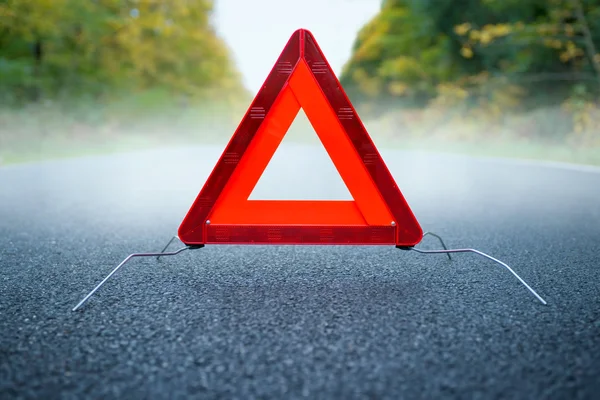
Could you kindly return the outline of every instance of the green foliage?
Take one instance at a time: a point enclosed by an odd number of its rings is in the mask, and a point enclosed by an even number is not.
[[[205,0],[0,0],[0,101],[14,103],[42,99],[76,99],[83,95],[102,99],[112,95],[160,88],[171,93],[197,99],[228,100],[242,92],[240,78],[230,60],[228,48],[215,33],[211,24],[212,1]]]
[[[352,56],[342,72],[342,82],[353,95],[370,99],[395,98],[419,105],[436,97],[440,91],[440,84],[456,83],[462,86],[473,81],[473,77],[488,76],[485,82],[479,79],[477,85],[488,84],[491,91],[509,81],[519,85],[530,95],[543,88],[546,99],[550,93],[559,98],[569,93],[575,78],[584,81],[597,80],[600,70],[595,64],[600,63],[600,54],[595,54],[586,42],[583,23],[577,16],[577,0],[465,0],[458,3],[452,0],[384,0],[380,13],[361,30],[355,42]],[[585,21],[591,33],[591,44],[600,45],[600,0],[588,0],[581,3]],[[597,92],[600,85],[591,90]]]
[[[341,80],[352,98],[372,106],[364,109],[387,111],[381,104],[418,108],[428,107],[428,117],[439,116],[438,121],[445,124],[443,115],[497,123],[509,112],[514,113],[541,107],[559,107],[571,120],[570,140],[584,144],[600,144],[600,108],[597,103],[600,90],[600,0],[436,0],[385,0],[378,15],[365,25],[356,38],[351,58],[343,69]]]
[[[404,1],[386,1],[381,12],[360,31],[356,40],[352,57],[345,67],[341,77],[342,84],[349,88],[350,94],[363,95],[371,99],[398,97],[417,102],[431,96],[434,92],[436,84],[450,79],[456,76],[456,69],[448,56],[450,43],[446,37],[431,32],[428,25],[430,21],[423,15],[413,13],[408,3]]]

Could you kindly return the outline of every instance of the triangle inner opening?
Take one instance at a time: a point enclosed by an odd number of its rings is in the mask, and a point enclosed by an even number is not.
[[[248,200],[354,200],[302,108],[300,108],[299,112],[256,185]]]

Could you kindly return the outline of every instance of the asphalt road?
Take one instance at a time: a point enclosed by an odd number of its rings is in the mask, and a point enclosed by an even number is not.
[[[600,389],[600,173],[511,162],[387,151],[381,152],[424,229],[442,234],[450,247],[473,247],[509,263],[549,304],[543,306],[505,269],[473,254],[456,254],[452,262],[440,255],[423,255],[385,247],[211,246],[162,260],[138,259],[123,267],[78,313],[70,310],[120,261],[131,252],[159,250],[175,231],[219,156],[221,148],[188,149],[69,160],[0,168],[0,395],[1,399],[164,398],[344,398],[430,398],[593,399]],[[305,169],[281,167],[267,177],[258,194],[314,197],[319,193],[338,198],[345,191],[326,177],[323,159],[311,158]],[[311,157],[306,147],[295,147],[282,160]],[[434,238],[426,238],[420,248],[438,248]],[[320,177],[286,179],[287,172]]]

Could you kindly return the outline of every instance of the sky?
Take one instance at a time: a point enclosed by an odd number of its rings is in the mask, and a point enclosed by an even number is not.
[[[341,69],[349,57],[358,30],[379,11],[381,0],[216,0],[214,20],[217,32],[228,44],[238,68],[241,72],[246,86],[252,93],[256,93],[263,83],[290,36],[297,28],[305,28],[312,32],[334,71],[339,76]]]

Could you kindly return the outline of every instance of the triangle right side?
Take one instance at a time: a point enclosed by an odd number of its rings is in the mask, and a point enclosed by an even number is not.
[[[355,148],[388,207],[394,217],[397,231],[396,241],[397,246],[413,246],[419,243],[423,237],[422,228],[401,192],[354,108],[311,33],[304,29],[302,38],[303,46],[303,52],[302,57],[309,67],[312,75],[318,84],[331,107]]]
[[[300,61],[297,66],[289,81],[289,85],[299,104],[305,111],[310,122],[342,179],[367,223],[372,226],[393,226],[394,218],[381,194],[371,178],[363,162],[343,128],[340,124],[338,118],[329,105],[319,86],[305,61]]]

